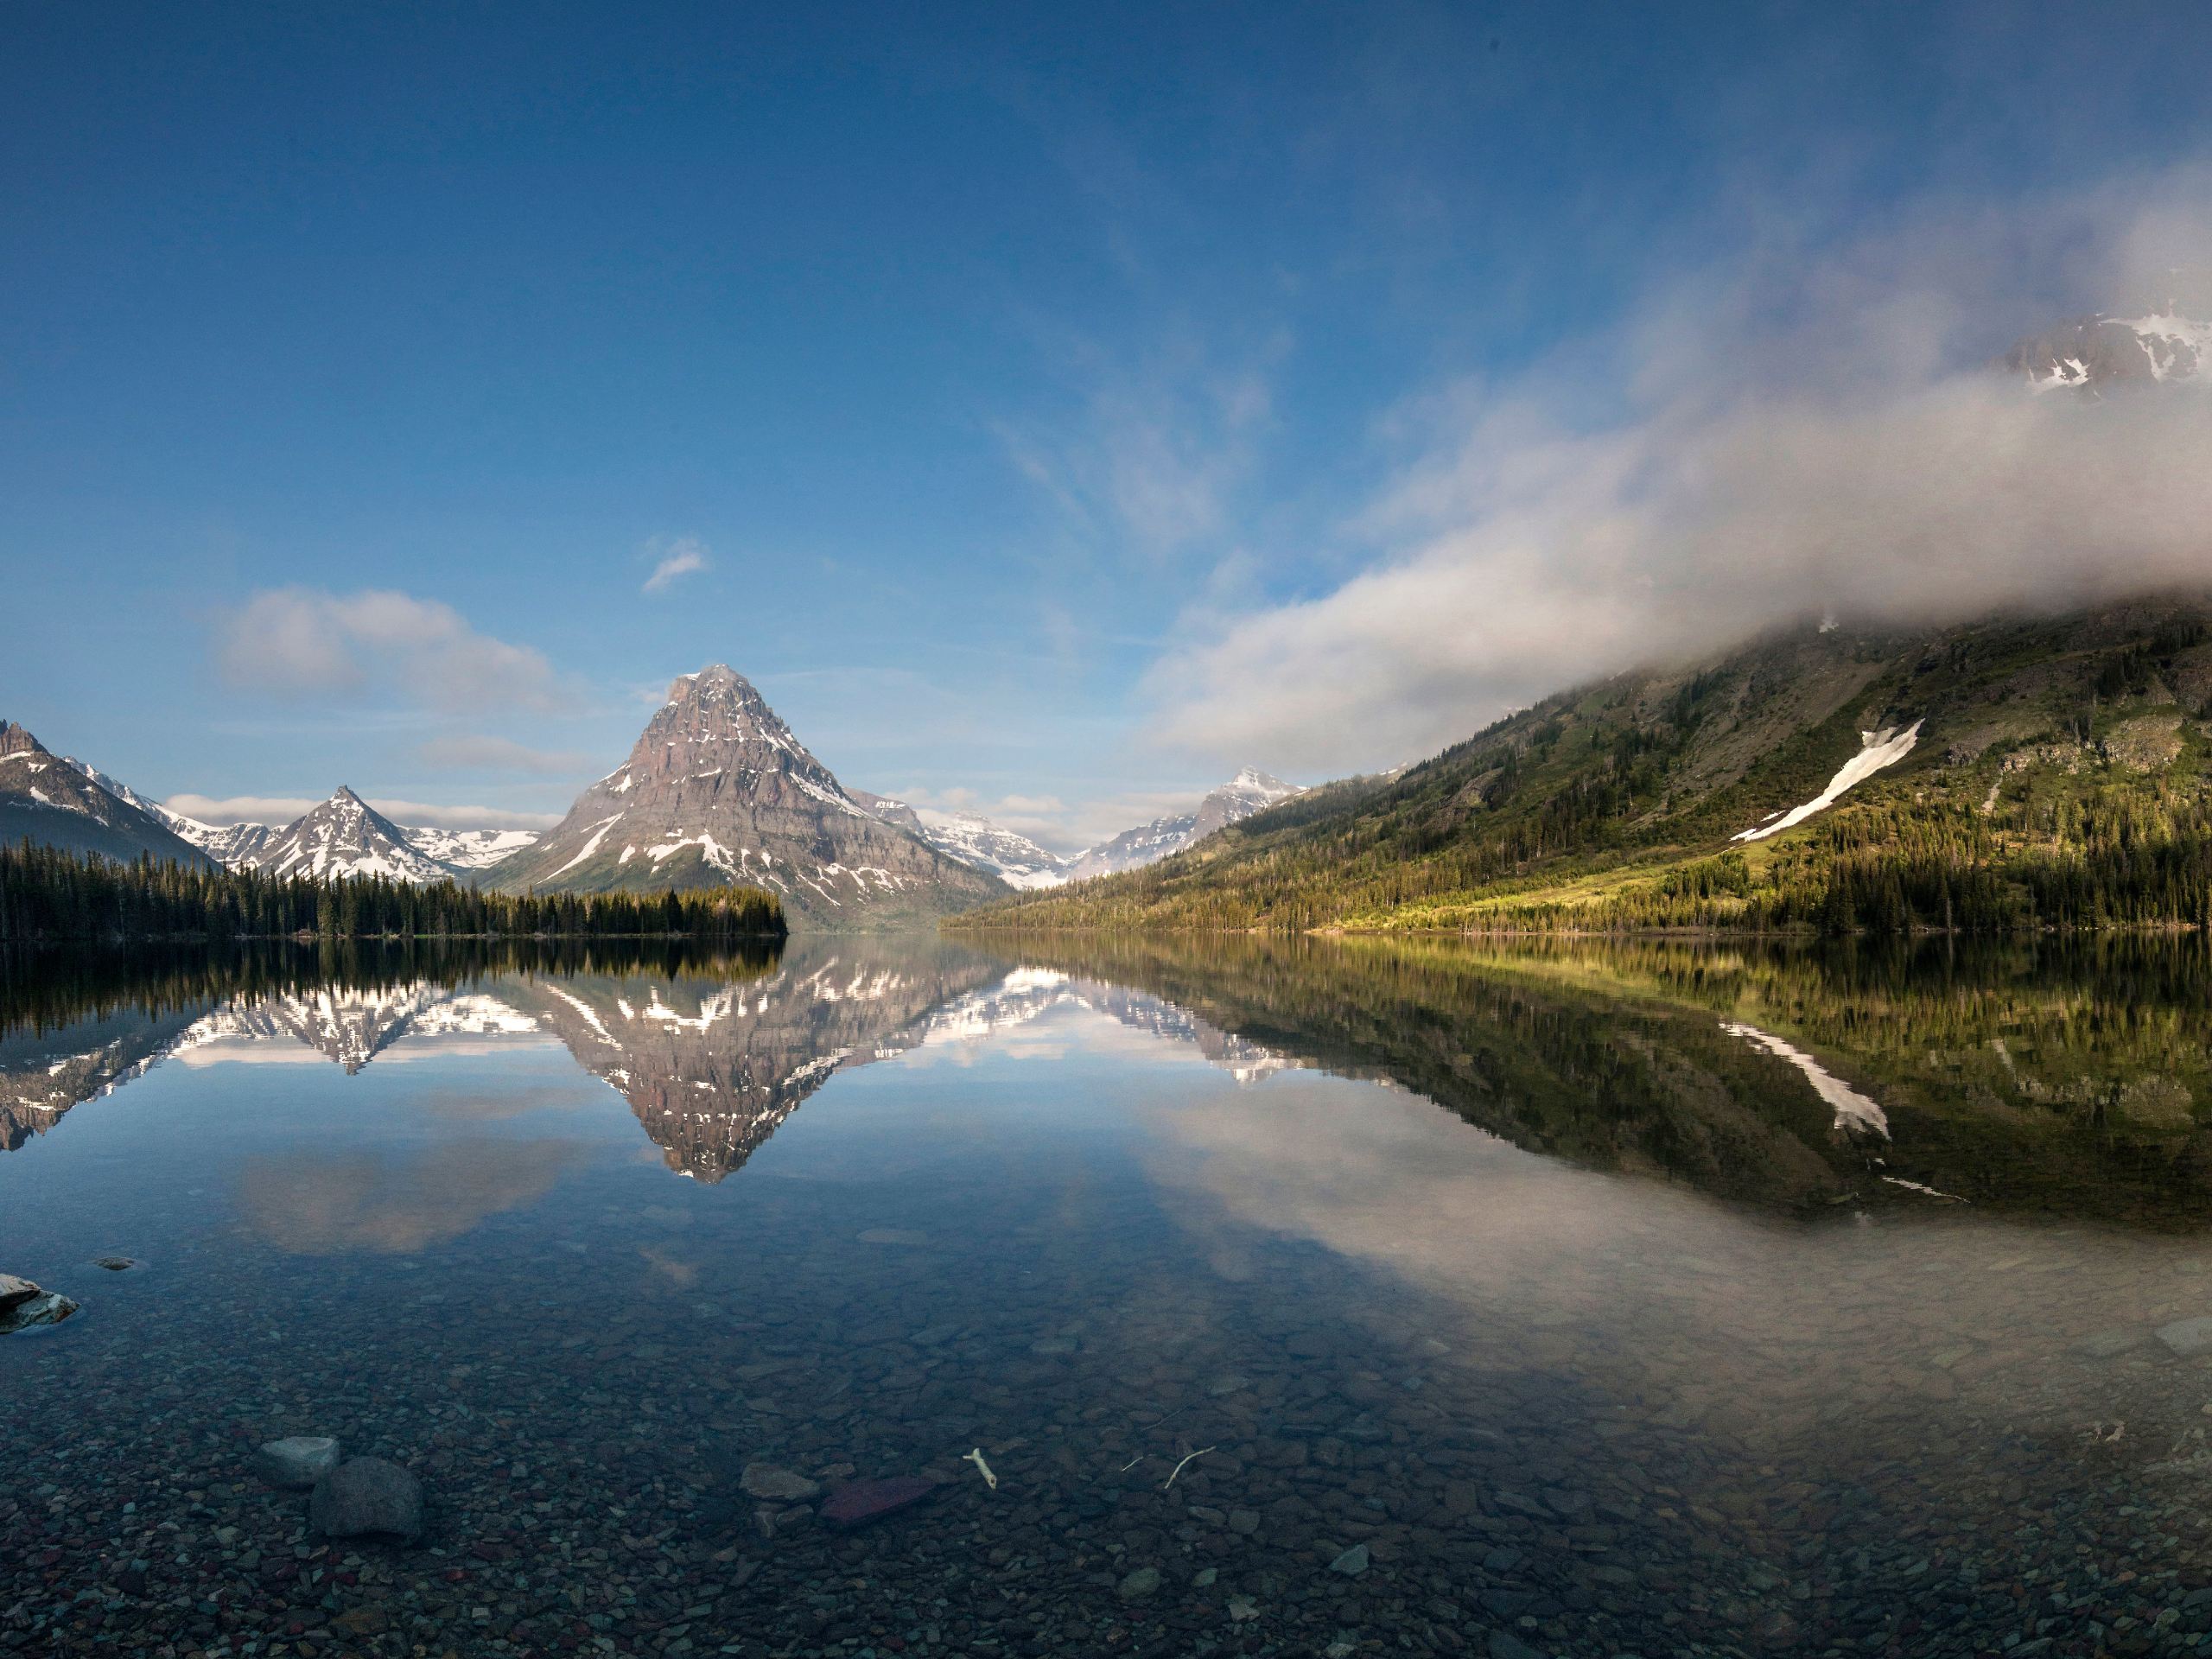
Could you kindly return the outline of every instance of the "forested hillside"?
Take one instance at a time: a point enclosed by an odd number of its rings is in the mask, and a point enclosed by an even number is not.
[[[998,904],[958,919],[957,926],[1512,930],[1721,925],[1878,930],[2125,924],[2202,925],[2212,919],[2212,599],[2166,596],[2055,617],[2009,617],[1924,632],[1805,626],[1703,663],[1639,671],[1549,697],[1392,779],[1320,789],[1239,823],[1154,868]],[[1815,800],[1871,738],[1890,733],[1910,750],[1797,824],[1757,841],[1742,838]]]

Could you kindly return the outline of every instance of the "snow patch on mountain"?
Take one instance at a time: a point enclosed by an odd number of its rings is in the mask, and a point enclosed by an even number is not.
[[[2133,384],[2187,382],[2212,387],[2212,323],[2180,315],[2170,307],[2164,311],[2126,319],[2099,315],[2070,321],[2018,341],[2003,360],[2004,368],[2022,377],[2033,392],[2069,391],[2095,397],[2112,389]]]
[[[432,826],[400,826],[406,842],[423,855],[454,870],[480,869],[537,842],[539,832],[527,830],[452,830]]]
[[[1754,828],[1735,834],[1730,839],[1741,842],[1758,841],[1788,830],[1829,806],[1858,783],[1904,759],[1915,747],[1923,721],[1916,721],[1908,728],[1861,733],[1863,748],[1840,768],[1819,796]]]
[[[901,801],[854,789],[846,793],[866,812],[918,838],[944,855],[1020,888],[1049,888],[1065,880],[1066,861],[1051,853],[1033,840],[974,812],[914,807]]]

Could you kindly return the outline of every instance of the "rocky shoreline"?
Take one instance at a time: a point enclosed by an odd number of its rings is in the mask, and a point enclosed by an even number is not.
[[[284,1326],[260,1335],[278,1279],[192,1277],[238,1342],[209,1352],[173,1297],[103,1298],[99,1315],[6,1354],[20,1473],[0,1497],[0,1650],[194,1656],[372,1653],[1188,1654],[1976,1653],[2013,1634],[2013,1653],[2181,1652],[2201,1646],[2212,1611],[2192,1569],[2207,1548],[2194,1469],[2147,1471],[2138,1446],[2195,1417],[2212,1375],[2146,1328],[2079,1344],[2051,1403],[2092,1388],[2137,1426],[2113,1442],[1981,1432],[1926,1387],[1857,1402],[1853,1432],[1818,1425],[1765,1443],[1674,1404],[1626,1405],[1584,1365],[1562,1370],[1508,1343],[1471,1351],[1428,1332],[1419,1294],[1371,1281],[1349,1316],[1340,1268],[1313,1257],[1260,1287],[1175,1286],[1181,1262],[1141,1244],[1086,1264],[1101,1311],[1071,1319],[1059,1287],[1009,1249],[988,1268],[908,1226],[896,1246],[848,1241],[789,1253],[772,1274],[640,1283],[619,1309],[594,1301],[594,1275],[539,1276],[527,1304],[510,1295],[536,1247],[493,1236],[442,1267],[327,1274],[312,1298],[293,1287]],[[420,1543],[327,1538],[303,1496],[264,1479],[264,1444],[322,1428],[423,1483]],[[861,1483],[904,1476],[929,1490],[869,1528],[844,1529],[821,1514]]]

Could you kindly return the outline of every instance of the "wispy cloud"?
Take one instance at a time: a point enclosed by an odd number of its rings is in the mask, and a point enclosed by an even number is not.
[[[1187,618],[1188,639],[1154,667],[1158,735],[1185,751],[1306,772],[1362,769],[1432,753],[1519,703],[1611,671],[1720,646],[1767,625],[1827,608],[1872,623],[1966,616],[1996,606],[2064,604],[2212,575],[2212,391],[2094,403],[2039,397],[1987,366],[2018,335],[2086,310],[2155,301],[2169,266],[2204,257],[2212,178],[2193,170],[1986,213],[1934,212],[1843,247],[1774,246],[1656,296],[1594,357],[1613,409],[1592,419],[1601,392],[1555,363],[1513,385],[1471,387],[1431,404],[1432,438],[1355,527],[1377,550],[1368,569],[1319,596]]]
[[[1059,413],[992,421],[990,429],[1016,473],[1042,493],[1069,531],[1084,543],[1160,557],[1217,542],[1236,531],[1236,498],[1249,481],[1260,440],[1273,415],[1268,370],[1287,347],[1275,340],[1250,361],[1226,366],[1190,349],[1170,351],[1133,370],[1084,342],[1064,347],[1063,374],[1080,390],[1073,406]]]
[[[212,648],[218,671],[231,685],[293,697],[321,697],[385,690],[436,708],[476,709],[490,707],[553,708],[566,701],[550,664],[540,652],[476,632],[450,605],[393,590],[366,589],[344,594],[306,586],[262,590],[218,620]]]
[[[506,738],[484,734],[456,734],[429,740],[418,747],[416,756],[424,765],[442,770],[499,772],[555,777],[574,774],[589,764],[588,758],[576,752],[536,749]]]
[[[704,571],[711,566],[709,550],[703,543],[694,537],[683,537],[665,543],[658,541],[648,544],[648,555],[657,555],[657,562],[640,590],[649,594],[662,592],[683,576]]]

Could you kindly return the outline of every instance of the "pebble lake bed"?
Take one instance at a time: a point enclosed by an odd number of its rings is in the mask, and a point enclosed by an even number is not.
[[[2212,1644],[2212,1168],[2204,1133],[2203,964],[2180,958],[1851,961],[1704,948],[1405,951],[1347,942],[1192,948],[809,938],[756,965],[392,963],[40,1004],[0,1033],[0,1268],[75,1311],[0,1338],[0,1651],[45,1654],[1485,1655],[2183,1653]]]

